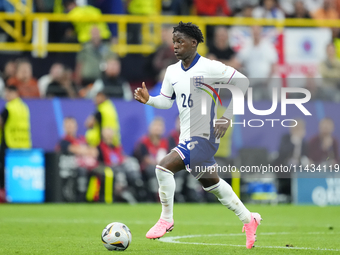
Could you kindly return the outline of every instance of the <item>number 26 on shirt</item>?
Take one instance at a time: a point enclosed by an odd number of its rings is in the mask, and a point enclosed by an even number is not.
[[[181,96],[183,99],[182,107],[186,108],[187,107],[191,108],[193,105],[193,100],[191,99],[191,95],[193,94],[189,94],[188,98],[187,95],[186,96],[183,92],[181,95]]]

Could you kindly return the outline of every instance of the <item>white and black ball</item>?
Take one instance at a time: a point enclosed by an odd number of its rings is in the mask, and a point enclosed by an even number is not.
[[[103,243],[103,244],[108,250],[123,251],[128,248],[131,242],[132,238],[131,232],[130,230],[125,224],[117,222],[114,222],[107,225],[102,232],[101,239]]]

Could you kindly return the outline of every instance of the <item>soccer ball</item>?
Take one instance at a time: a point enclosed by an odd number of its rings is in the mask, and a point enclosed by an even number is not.
[[[130,229],[124,224],[118,222],[114,222],[107,225],[102,232],[101,237],[103,244],[108,250],[123,251],[128,248],[129,244],[131,243],[132,237]]]

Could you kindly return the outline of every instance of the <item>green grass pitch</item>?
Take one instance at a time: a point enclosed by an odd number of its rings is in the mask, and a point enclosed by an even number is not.
[[[80,254],[105,254],[118,253],[107,251],[101,242],[100,237],[102,230],[108,223],[116,221],[124,223],[132,230],[132,243],[124,254],[249,254],[340,254],[340,207],[325,207],[282,205],[277,206],[259,205],[248,205],[250,210],[259,212],[262,216],[263,220],[258,229],[256,247],[251,250],[245,249],[245,235],[241,232],[242,224],[233,213],[221,205],[217,204],[175,204],[175,226],[173,231],[158,240],[149,240],[145,238],[145,234],[148,230],[159,218],[160,204],[139,204],[135,205],[121,204],[44,204],[40,205],[8,204],[0,205],[0,254],[42,254],[46,255],[53,254],[73,255]]]

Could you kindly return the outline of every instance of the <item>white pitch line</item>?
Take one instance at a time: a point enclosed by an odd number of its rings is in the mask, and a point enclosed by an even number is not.
[[[32,223],[51,223],[80,224],[78,223],[85,224],[93,223],[98,224],[105,224],[111,220],[98,220],[76,219],[53,219],[45,218],[47,219],[25,218],[21,219],[11,218],[1,218],[0,222],[4,222],[9,221],[9,222]],[[231,246],[229,247],[244,247],[244,245],[222,244],[213,244],[190,242],[183,242],[177,241],[177,239],[188,238],[202,237],[207,236],[207,237],[218,236],[243,236],[243,233],[233,233],[228,234],[221,234],[199,235],[178,236],[170,237],[164,237],[158,240],[162,242],[185,244],[204,245]],[[340,251],[339,249],[316,248],[302,247],[292,247],[270,246],[255,246],[261,248],[295,249],[306,250],[331,251]],[[273,232],[264,232],[260,235],[272,235],[276,234],[287,235],[305,234],[315,235],[320,234],[318,235],[337,234],[337,233],[333,232],[309,232],[305,233],[289,232],[281,232],[277,233]],[[139,225],[150,224],[154,224],[154,222],[140,221],[130,221],[118,220],[116,221],[124,222],[128,224],[135,224]],[[196,225],[189,222],[181,222],[180,225]],[[320,227],[325,227],[325,225],[320,225]],[[286,227],[286,225],[280,225]],[[198,225],[203,225],[201,224],[195,224]],[[265,225],[268,226],[268,224]]]
[[[178,239],[191,238],[204,237],[225,236],[240,236],[245,234],[237,233],[233,233],[229,234],[218,234],[196,235],[175,236],[171,237],[164,237],[162,238],[157,241],[169,243],[186,244],[198,245],[217,246],[243,247],[246,245],[223,244],[219,243],[206,243],[188,242],[184,242],[178,241]],[[308,250],[325,251],[330,251],[339,252],[340,250],[338,249],[319,248],[303,247],[293,247],[273,246],[256,246],[256,248],[282,249]],[[271,233],[261,233],[261,235],[272,235],[276,234],[281,235],[296,234],[298,233],[282,232],[273,233],[275,232]],[[327,234],[327,232],[308,232],[302,234],[312,234],[310,235],[319,234]]]

